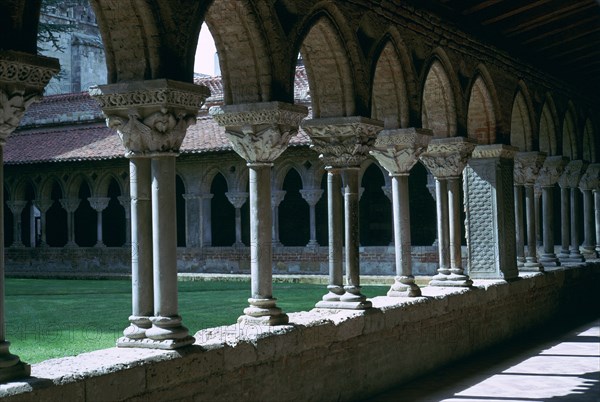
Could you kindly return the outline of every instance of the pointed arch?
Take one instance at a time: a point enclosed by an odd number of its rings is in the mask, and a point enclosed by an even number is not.
[[[569,157],[572,161],[578,159],[577,142],[577,117],[573,103],[570,100],[563,120],[562,131],[562,150],[563,156]]]
[[[442,58],[436,53],[429,65],[423,86],[422,94],[421,111],[422,126],[432,130],[435,137],[450,137],[457,135],[457,104],[455,96],[455,91],[448,75],[447,68],[442,61]]]
[[[267,102],[272,100],[272,84],[273,74],[271,57],[267,38],[255,11],[252,2],[245,0],[222,0],[213,2],[207,11],[205,22],[213,37],[219,57],[219,63],[223,81],[224,99],[225,104],[235,104],[261,102]]]
[[[227,188],[231,188],[231,183],[229,183],[228,178],[226,173],[221,170],[218,166],[212,166],[207,170],[206,170],[201,179],[200,188],[200,192],[207,194],[211,192],[211,187],[214,180],[217,175],[221,175],[225,181]]]
[[[583,159],[591,163],[597,163],[598,161],[597,153],[596,149],[596,145],[594,141],[595,137],[595,133],[594,126],[591,119],[587,118],[584,128],[583,137],[583,148],[582,146],[583,154]]]
[[[479,144],[493,144],[496,142],[497,122],[496,116],[497,102],[495,102],[486,79],[479,72],[476,76],[471,87],[467,113],[467,133],[469,138],[476,139]]]
[[[521,151],[533,151],[533,128],[531,114],[531,102],[529,99],[528,92],[523,83],[520,83],[514,98],[511,114],[510,145],[517,147]]]
[[[112,172],[107,172],[100,177],[96,182],[92,190],[93,196],[102,197],[106,197],[108,193],[110,184],[114,181],[118,186],[118,188],[121,194],[124,194],[124,186],[123,182],[119,176]]]
[[[67,182],[65,187],[66,191],[64,194],[66,198],[78,198],[81,186],[83,184],[87,185],[91,193],[93,187],[90,180],[85,174],[79,173],[70,178]]]
[[[374,73],[371,100],[372,98],[371,118],[383,121],[385,128],[392,128],[408,127],[410,123],[408,90],[407,87],[404,69],[399,54],[400,52],[393,41],[388,37],[381,49],[374,69]]]
[[[38,195],[39,199],[53,199],[52,197],[54,189],[56,185],[60,191],[61,197],[66,197],[66,188],[62,180],[58,176],[54,175],[50,175],[43,181],[40,187]]]
[[[559,153],[557,141],[557,129],[559,126],[557,118],[556,108],[553,100],[550,94],[548,94],[540,115],[539,132],[539,150],[546,153],[549,156],[558,155]]]
[[[305,26],[302,30],[304,36],[299,49],[305,63],[311,96],[313,117],[327,117],[352,116],[356,114],[355,81],[347,48],[337,25],[332,17],[331,13],[325,10],[320,10],[307,21]]]
[[[301,180],[302,188],[306,188],[308,180],[306,176],[306,169],[295,161],[288,160],[280,164],[276,165],[274,174],[273,175],[273,190],[281,190],[284,182],[290,170],[294,169],[299,176]]]
[[[39,192],[38,188],[32,180],[28,177],[24,177],[17,182],[14,187],[13,194],[14,200],[25,200],[26,194],[28,192],[33,194],[33,199],[37,199]]]

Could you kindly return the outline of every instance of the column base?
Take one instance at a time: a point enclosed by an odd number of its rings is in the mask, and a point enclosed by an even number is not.
[[[413,276],[399,276],[395,278],[395,282],[387,293],[387,297],[418,297],[422,295],[421,290],[418,285],[415,284]]]
[[[258,325],[266,325],[270,326],[279,325],[286,325],[289,321],[289,317],[280,308],[276,307],[276,298],[267,298],[263,299],[249,298],[248,301],[250,306],[244,309],[244,315],[240,316],[237,321],[239,323]]]
[[[473,282],[467,275],[454,273],[446,274],[441,273],[436,275],[435,275],[429,283],[429,286],[450,287],[468,287],[472,286]]]
[[[542,254],[540,257],[539,262],[544,266],[551,267],[555,267],[560,266],[560,261],[554,253],[549,253],[551,254]]]
[[[581,253],[585,259],[593,259],[597,257],[596,251],[593,247],[589,247],[583,246],[581,250]]]
[[[116,345],[118,347],[141,348],[154,349],[171,350],[191,345],[195,342],[195,338],[188,335],[184,337],[177,339],[154,340],[149,338],[137,339],[131,339],[127,337],[122,337],[117,340]]]
[[[9,350],[10,342],[4,341],[0,343],[0,383],[19,378],[29,377],[31,372],[31,368],[29,364],[22,362],[18,356],[10,353]]]
[[[153,326],[145,331],[145,335],[150,348],[165,349],[174,349],[194,343],[194,338],[189,336],[189,332],[187,328],[181,325],[182,320],[180,316],[172,316],[168,317],[160,316],[154,316],[149,318]]]
[[[243,248],[247,246],[242,242],[237,242],[233,244],[232,247],[237,248]]]
[[[568,255],[567,257],[561,258],[560,259],[561,262],[574,263],[580,263],[585,261],[585,259],[583,255],[579,254],[577,255]]]
[[[561,261],[565,259],[568,259],[570,255],[569,251],[564,249],[562,250],[561,250],[558,256],[558,257]]]
[[[130,324],[123,332],[124,337],[133,340],[143,339],[146,338],[146,331],[151,328],[152,324],[149,316],[135,316],[133,315],[129,317]]]
[[[520,271],[529,272],[544,272],[544,267],[540,262],[534,261],[527,261],[524,265],[524,266],[520,268]]]
[[[99,248],[106,248],[106,246],[103,242],[99,242],[95,244],[94,247]]]
[[[517,257],[517,267],[523,267],[526,261],[525,257]]]
[[[327,302],[339,302],[340,298],[344,293],[344,290],[342,286],[334,285],[328,285],[327,288],[329,291],[327,294],[322,297],[322,301]]]
[[[320,246],[318,242],[316,240],[312,240],[305,246],[308,248],[316,248]]]

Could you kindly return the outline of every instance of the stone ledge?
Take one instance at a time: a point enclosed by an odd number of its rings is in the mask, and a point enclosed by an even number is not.
[[[523,274],[521,279],[513,282],[476,280],[473,289],[424,287],[422,296],[414,299],[381,297],[372,298],[374,309],[366,311],[325,310],[321,309],[289,314],[290,325],[274,327],[232,325],[198,331],[195,345],[176,351],[110,348],[67,358],[49,360],[32,366],[32,379],[0,385],[0,396],[15,401],[37,399],[94,400],[124,400],[204,398],[227,400],[237,397],[266,400],[354,399],[364,397],[505,340],[561,314],[590,306],[600,281],[600,263],[557,268],[545,273]]]

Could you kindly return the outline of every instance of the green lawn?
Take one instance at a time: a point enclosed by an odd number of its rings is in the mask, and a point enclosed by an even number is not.
[[[127,280],[68,280],[46,279],[10,279],[6,279],[6,322],[7,338],[11,343],[11,352],[19,355],[23,361],[34,363],[51,358],[75,355],[80,353],[113,346],[124,328],[128,325],[127,318],[131,312],[131,282]],[[200,329],[235,323],[246,306],[250,291],[250,282],[196,281],[192,282],[179,282],[179,311],[192,335]],[[312,309],[326,290],[324,285],[279,283],[274,285],[274,294],[278,299],[278,304],[286,313]],[[377,286],[365,286],[362,292],[369,297],[384,295],[389,287]]]

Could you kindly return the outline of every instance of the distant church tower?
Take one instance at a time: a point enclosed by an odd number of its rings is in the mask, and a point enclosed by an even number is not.
[[[52,79],[46,89],[46,95],[86,91],[91,85],[105,84],[107,80],[107,70],[104,50],[96,20],[93,10],[87,0],[61,1],[54,1],[44,0],[42,4],[40,23],[53,24],[62,28],[52,34],[57,40],[58,50],[52,43],[45,41],[38,42],[42,55],[59,58],[61,66],[61,72],[58,77]]]

